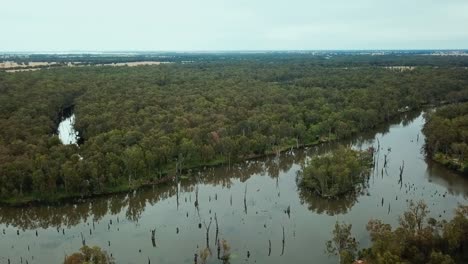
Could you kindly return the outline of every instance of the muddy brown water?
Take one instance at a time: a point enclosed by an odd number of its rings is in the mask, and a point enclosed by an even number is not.
[[[177,185],[168,185],[144,189],[128,194],[121,194],[98,198],[75,204],[69,203],[58,206],[39,206],[23,208],[0,207],[0,264],[10,259],[11,263],[27,263],[62,263],[65,255],[78,250],[82,244],[81,233],[87,245],[97,245],[110,252],[118,263],[160,263],[194,263],[194,255],[206,247],[206,228],[212,219],[209,235],[209,245],[213,254],[207,263],[222,263],[217,259],[215,213],[218,219],[219,231],[218,238],[227,240],[231,248],[231,263],[311,263],[337,263],[337,257],[328,257],[324,252],[326,240],[330,239],[333,226],[336,220],[344,221],[353,225],[353,232],[361,247],[369,246],[370,241],[365,226],[369,219],[378,218],[395,226],[407,206],[407,200],[425,200],[431,211],[430,215],[438,219],[447,219],[453,217],[453,210],[459,204],[468,204],[468,183],[467,179],[425,159],[422,149],[424,138],[421,132],[424,121],[423,113],[407,113],[400,121],[371,133],[365,134],[345,143],[364,149],[380,141],[379,161],[368,182],[369,186],[363,193],[335,201],[322,200],[298,189],[296,179],[304,161],[312,156],[333,148],[337,144],[330,144],[284,153],[279,157],[270,157],[242,162],[230,167],[209,168],[189,179],[184,179]],[[402,187],[398,184],[400,164],[405,163]],[[388,165],[382,176],[383,155],[388,154]],[[151,239],[151,229],[155,230],[155,248]],[[285,231],[285,245],[282,251],[283,227]],[[198,193],[198,211],[195,205],[197,189]],[[291,211],[289,216],[285,212],[289,206]],[[271,241],[271,253],[269,257],[269,241]]]

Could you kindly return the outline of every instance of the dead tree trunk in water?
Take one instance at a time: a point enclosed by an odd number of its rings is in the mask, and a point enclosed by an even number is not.
[[[177,182],[176,191],[176,196],[177,210],[179,209],[179,182]]]
[[[284,226],[282,226],[282,236],[283,234],[282,241],[282,250],[281,257],[284,253],[285,243],[285,235]]]
[[[203,222],[206,230],[206,248],[210,249],[208,248],[210,248],[209,245],[209,232],[212,221],[212,218],[210,218],[210,221],[208,225],[207,226],[205,221]]]
[[[155,247],[156,247],[155,236],[155,229],[151,230],[151,236],[152,246]]]
[[[247,205],[246,200],[247,188],[247,184],[245,185],[244,198],[244,209],[246,215],[247,213]]]
[[[82,241],[82,245],[85,246],[86,245],[86,241],[85,240],[82,232],[80,232]]]
[[[217,217],[216,212],[215,214],[215,218],[216,230],[215,245],[216,243],[219,243],[218,240],[219,229]],[[218,244],[218,248],[219,248],[219,244]]]
[[[198,205],[199,207],[198,196],[198,186],[197,184],[195,191],[195,193],[196,199],[194,204],[198,212]]]
[[[268,256],[272,255],[271,254],[271,240],[269,240],[269,249]]]
[[[285,212],[288,216],[289,219],[290,217],[290,211],[291,213],[290,204],[285,211]]]
[[[401,185],[402,183],[402,176],[404,168],[404,159],[402,162],[402,166],[400,166],[399,182]]]

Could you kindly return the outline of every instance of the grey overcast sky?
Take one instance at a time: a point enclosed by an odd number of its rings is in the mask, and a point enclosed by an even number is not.
[[[468,49],[468,0],[269,0],[92,0],[0,0],[0,51],[104,51],[127,50],[139,51],[212,50],[305,50],[328,49]]]

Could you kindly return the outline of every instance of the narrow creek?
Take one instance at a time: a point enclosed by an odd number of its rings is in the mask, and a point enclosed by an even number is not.
[[[218,221],[219,231],[218,238],[226,240],[231,248],[231,263],[311,263],[336,263],[337,259],[324,254],[325,242],[330,239],[333,226],[336,220],[345,221],[353,225],[353,232],[361,247],[369,246],[370,241],[365,227],[370,218],[379,218],[392,225],[398,224],[398,218],[406,209],[408,200],[425,200],[431,211],[430,216],[440,219],[451,218],[458,203],[468,204],[468,180],[438,165],[426,160],[422,151],[424,139],[421,129],[424,123],[423,113],[408,113],[396,123],[346,142],[362,149],[380,144],[379,164],[370,177],[368,189],[362,194],[338,201],[330,201],[318,199],[298,190],[296,181],[297,175],[306,159],[321,152],[328,151],[337,144],[331,144],[283,153],[278,157],[269,157],[242,162],[230,168],[220,167],[207,169],[197,176],[182,180],[179,185],[168,185],[144,189],[128,194],[120,194],[56,206],[42,206],[22,208],[0,207],[0,263],[10,258],[12,263],[20,263],[20,258],[31,263],[61,263],[66,255],[78,250],[82,244],[82,235],[88,245],[98,245],[113,255],[118,263],[178,263],[194,263],[194,256],[206,247],[206,228],[212,220],[209,235],[209,246],[213,255],[206,263],[222,263],[217,257],[215,214]],[[400,166],[404,159],[403,185],[398,184]],[[385,153],[388,157],[387,171],[381,172]],[[151,232],[155,228],[155,245],[151,240]],[[198,195],[198,209],[194,206]],[[283,249],[283,226],[285,236]],[[285,213],[290,206],[290,214]]]

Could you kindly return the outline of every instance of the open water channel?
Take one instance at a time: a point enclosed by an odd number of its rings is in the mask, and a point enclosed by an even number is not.
[[[241,162],[231,167],[208,168],[175,184],[143,189],[127,194],[119,194],[55,206],[39,206],[19,208],[0,207],[0,263],[22,263],[62,263],[65,255],[77,251],[82,245],[82,236],[87,245],[97,245],[109,252],[118,263],[194,263],[194,258],[207,244],[206,230],[210,225],[208,243],[212,254],[207,263],[222,263],[217,257],[215,214],[218,221],[218,239],[227,241],[231,249],[231,263],[336,263],[337,258],[325,255],[325,242],[330,239],[333,226],[336,220],[353,224],[353,233],[362,248],[370,245],[369,236],[365,227],[370,218],[378,218],[394,226],[398,224],[398,218],[406,209],[408,200],[424,200],[429,206],[431,216],[437,219],[450,219],[457,204],[468,204],[468,179],[463,177],[425,159],[423,151],[424,137],[421,131],[424,121],[424,113],[408,113],[392,124],[344,143],[362,149],[377,145],[377,138],[380,143],[378,164],[369,178],[368,187],[363,193],[337,201],[322,200],[298,189],[296,179],[305,161],[312,156],[331,149],[336,144],[330,144],[282,153],[279,157],[268,157]],[[399,184],[399,168],[404,160],[403,184]],[[381,170],[386,154],[389,164],[386,170]],[[155,230],[155,246],[151,239],[151,230]],[[198,192],[198,210],[195,205]],[[284,248],[282,243],[284,226]]]

